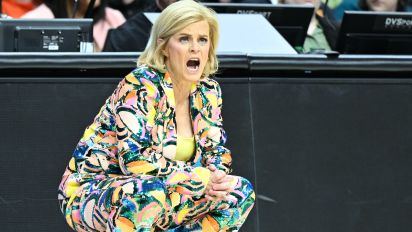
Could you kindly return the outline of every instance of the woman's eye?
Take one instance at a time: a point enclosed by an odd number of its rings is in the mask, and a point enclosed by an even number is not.
[[[182,43],[187,43],[189,40],[190,39],[186,36],[182,37],[180,37],[179,41]]]
[[[199,41],[200,44],[203,45],[207,44],[208,40],[207,38],[200,38]]]

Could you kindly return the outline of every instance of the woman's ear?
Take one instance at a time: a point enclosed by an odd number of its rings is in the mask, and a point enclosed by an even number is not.
[[[161,43],[162,44],[164,40],[160,38],[158,39],[157,40],[157,44],[159,47]],[[164,56],[167,57],[168,57],[168,55],[165,49],[162,49],[161,51]],[[165,47],[164,45],[163,47]]]
[[[166,49],[162,49],[162,54],[166,57],[168,57],[168,53],[167,53]]]

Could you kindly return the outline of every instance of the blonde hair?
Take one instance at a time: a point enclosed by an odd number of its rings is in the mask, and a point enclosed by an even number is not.
[[[138,65],[145,64],[150,66],[164,73],[166,72],[165,57],[162,51],[164,50],[170,38],[184,28],[190,24],[205,20],[209,26],[209,33],[210,47],[208,57],[209,57],[202,74],[203,78],[216,73],[218,68],[218,62],[216,52],[219,34],[219,28],[216,13],[210,9],[193,0],[181,0],[170,5],[161,12],[152,28],[149,44],[137,61]]]

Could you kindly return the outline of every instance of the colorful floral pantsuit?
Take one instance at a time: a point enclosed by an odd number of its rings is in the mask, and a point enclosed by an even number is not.
[[[208,201],[204,194],[211,173],[207,167],[212,164],[218,169],[230,174],[231,156],[230,151],[225,147],[226,137],[223,127],[221,113],[222,101],[220,87],[216,81],[206,78],[193,85],[190,97],[191,114],[196,145],[196,151],[192,159],[188,161],[175,160],[176,148],[176,129],[173,88],[170,77],[146,66],[140,66],[122,80],[114,92],[107,100],[92,123],[87,129],[79,142],[67,167],[59,187],[58,197],[61,209],[70,227],[77,231],[237,231],[245,221],[254,204],[255,196],[251,183],[243,177],[234,176],[231,190],[223,201]]]
[[[123,176],[88,183],[84,187],[83,194],[75,198],[70,207],[67,208],[65,214],[74,229],[78,231],[153,231],[156,229],[174,231],[238,231],[245,220],[254,203],[253,191],[250,184],[246,179],[239,177],[236,187],[230,194],[233,200],[220,202],[215,204],[201,197],[197,198],[174,192],[169,192],[164,182],[159,178],[147,176],[137,178]]]

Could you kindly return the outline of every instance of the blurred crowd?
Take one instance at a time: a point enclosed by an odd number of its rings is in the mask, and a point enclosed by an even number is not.
[[[132,52],[144,50],[150,34],[151,24],[142,12],[159,12],[177,0],[2,0],[2,13],[13,18],[93,18],[93,33],[95,45],[95,51],[122,52],[130,51]],[[315,11],[308,29],[306,38],[301,52],[306,53],[310,53],[319,49],[324,51],[333,50],[336,40],[340,22],[344,11],[349,10],[376,11],[384,11],[388,12],[395,11],[412,11],[412,0],[204,0],[200,2],[229,3],[289,4],[311,4],[315,7]]]

